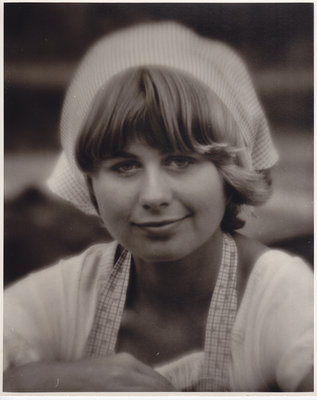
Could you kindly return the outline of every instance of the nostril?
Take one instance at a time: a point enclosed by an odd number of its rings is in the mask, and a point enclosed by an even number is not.
[[[147,210],[158,210],[162,208],[168,207],[169,203],[167,202],[147,202],[142,204],[143,208]]]

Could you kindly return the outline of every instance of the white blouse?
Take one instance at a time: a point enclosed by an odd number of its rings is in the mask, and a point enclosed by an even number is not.
[[[313,364],[313,278],[311,269],[299,258],[278,250],[269,250],[260,256],[256,262],[250,275],[237,315],[232,331],[231,346],[230,383],[232,392],[250,392],[269,391],[273,381],[285,392],[292,392],[309,372]],[[100,279],[106,268],[110,271],[113,266],[114,254],[117,244],[113,242],[109,244],[99,244],[91,247],[78,256],[63,260],[53,266],[31,274],[6,289],[4,295],[4,370],[10,367],[38,361],[69,360],[78,360],[84,357],[88,338],[92,325],[96,309]],[[186,379],[186,386],[189,379],[195,382],[203,357],[203,353],[196,353],[156,368],[160,372],[181,390]]]

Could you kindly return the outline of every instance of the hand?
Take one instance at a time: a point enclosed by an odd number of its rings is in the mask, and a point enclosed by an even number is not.
[[[76,368],[82,378],[82,391],[100,391],[123,392],[140,392],[144,391],[151,392],[155,391],[166,392],[177,391],[169,381],[149,366],[143,363],[128,353],[120,353],[111,356],[93,359],[88,359],[77,362]]]
[[[4,391],[30,392],[146,392],[154,392],[158,391],[163,392],[171,392],[176,390],[169,381],[149,366],[143,363],[128,353],[121,353],[106,357],[86,359],[73,362],[38,362],[25,365],[7,370],[4,375]]]

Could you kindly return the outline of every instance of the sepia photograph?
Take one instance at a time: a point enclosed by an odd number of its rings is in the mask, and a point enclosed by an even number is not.
[[[314,113],[314,3],[83,3],[3,2],[4,49],[4,251],[3,274],[3,394],[72,394],[157,393],[175,395],[185,393],[310,394],[314,393],[314,209],[313,205]]]

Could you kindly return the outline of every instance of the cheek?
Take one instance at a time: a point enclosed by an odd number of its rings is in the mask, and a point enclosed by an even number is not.
[[[192,193],[195,193],[195,207],[200,213],[205,218],[215,218],[221,221],[226,207],[226,198],[223,180],[216,169],[212,167],[212,169],[203,175],[202,175],[200,180],[196,180],[192,188]]]
[[[128,219],[129,212],[131,207],[132,201],[131,197],[126,192],[124,186],[121,185],[111,184],[111,182],[103,183],[101,186],[98,182],[94,184],[94,191],[96,199],[98,204],[100,215],[105,225],[108,229],[114,226],[118,226],[119,223]]]
[[[222,219],[225,211],[226,205],[226,199],[224,193],[223,186],[212,187],[212,189],[206,188],[204,195],[200,197],[199,208],[201,211],[200,215],[208,221],[219,222],[219,224]]]

